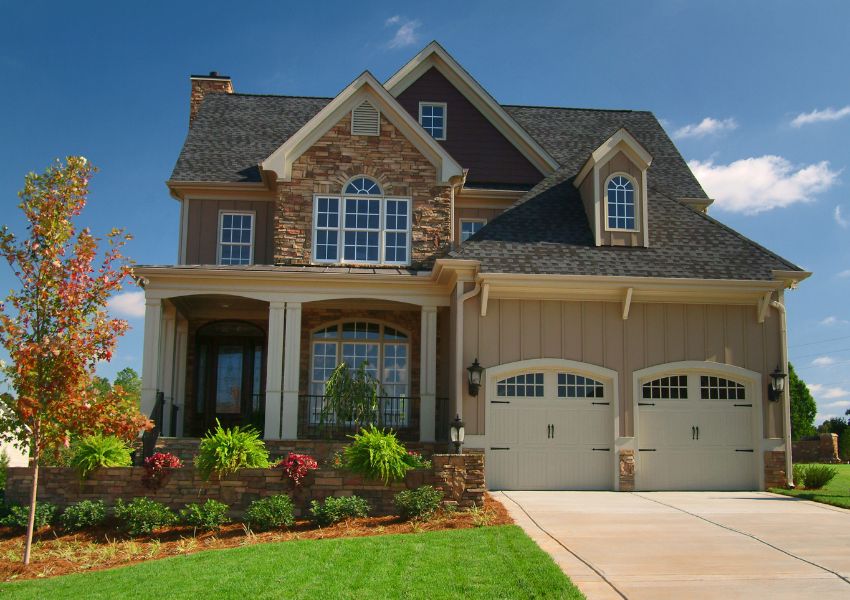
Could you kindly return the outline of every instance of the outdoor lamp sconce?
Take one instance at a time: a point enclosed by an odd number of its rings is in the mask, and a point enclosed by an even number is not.
[[[465,433],[464,423],[456,413],[455,419],[451,422],[450,433],[451,440],[455,448],[455,454],[461,454],[461,448],[464,441]]]
[[[771,382],[768,387],[768,396],[770,401],[777,402],[782,398],[784,391],[787,374],[780,370],[778,365],[775,370],[770,374]]]
[[[471,396],[477,397],[480,388],[483,369],[476,358],[473,363],[468,369],[468,391]]]

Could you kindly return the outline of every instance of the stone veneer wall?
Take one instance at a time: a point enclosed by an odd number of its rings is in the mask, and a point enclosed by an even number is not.
[[[635,491],[635,454],[634,450],[623,449],[619,453],[619,491],[624,492],[631,492]]]
[[[358,495],[369,500],[373,515],[385,515],[394,513],[393,496],[400,491],[430,484],[445,492],[444,503],[466,508],[482,505],[485,491],[483,454],[447,455],[433,455],[432,471],[421,470],[409,471],[404,481],[385,486],[379,482],[369,481],[345,471],[324,468],[311,472],[300,489],[295,489],[278,469],[245,469],[223,480],[203,481],[192,467],[174,470],[159,489],[151,490],[142,485],[143,467],[104,468],[96,471],[86,480],[81,482],[75,470],[61,467],[41,467],[39,481],[39,500],[53,503],[61,508],[78,501],[100,499],[111,505],[118,497],[126,500],[143,496],[162,502],[174,509],[182,508],[187,503],[216,499],[228,504],[235,515],[240,515],[254,499],[279,494],[291,494],[298,515],[304,515],[311,500],[321,500],[327,497]],[[32,468],[8,468],[6,495],[8,502],[20,504],[27,503],[32,477]]]
[[[765,487],[768,488],[774,487],[783,488],[787,486],[786,458],[786,452],[782,450],[776,451],[768,451],[764,453]]]
[[[449,187],[437,185],[436,169],[399,130],[382,116],[379,136],[352,136],[349,113],[292,164],[291,181],[278,183],[275,225],[274,259],[276,264],[308,265],[312,261],[313,194],[341,194],[343,185],[355,175],[366,175],[378,180],[386,196],[412,197],[412,240],[411,263],[413,268],[429,268],[438,253],[449,246],[450,239],[451,192]]]
[[[833,433],[822,433],[814,439],[805,439],[792,442],[792,458],[795,463],[837,463],[841,462],[839,455],[838,444],[838,435]]]

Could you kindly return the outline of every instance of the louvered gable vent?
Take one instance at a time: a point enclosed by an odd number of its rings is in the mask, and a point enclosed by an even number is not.
[[[380,113],[378,109],[371,104],[368,100],[364,100],[361,104],[354,108],[352,112],[352,135],[366,135],[377,136],[380,132]]]

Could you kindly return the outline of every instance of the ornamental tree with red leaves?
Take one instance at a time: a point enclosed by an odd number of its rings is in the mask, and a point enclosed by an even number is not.
[[[318,462],[312,457],[305,454],[290,453],[286,458],[278,462],[275,467],[283,470],[284,474],[288,477],[295,487],[300,487],[304,479],[310,470],[314,470],[318,468]]]
[[[19,205],[27,221],[28,237],[19,240],[5,225],[0,230],[0,254],[9,264],[19,284],[0,306],[0,341],[13,362],[3,370],[14,393],[0,396],[0,439],[29,452],[33,470],[29,517],[23,562],[28,565],[30,558],[40,463],[45,453],[56,452],[73,437],[99,433],[131,440],[150,424],[119,385],[100,395],[92,384],[97,362],[110,360],[118,338],[129,329],[126,321],[109,318],[106,309],[108,300],[132,274],[131,264],[120,252],[130,236],[115,228],[106,235],[103,250],[88,228],[78,230],[74,223],[86,204],[89,182],[95,170],[85,158],[72,156],[57,162],[42,174],[27,174]]]

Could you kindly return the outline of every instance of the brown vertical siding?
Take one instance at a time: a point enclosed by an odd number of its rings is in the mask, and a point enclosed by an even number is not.
[[[460,220],[483,220],[489,222],[500,214],[505,210],[497,208],[483,208],[457,207],[455,211],[455,228],[454,228],[456,240],[460,241],[461,235]]]
[[[632,372],[651,366],[684,360],[721,362],[759,372],[764,377],[780,360],[778,318],[775,311],[769,311],[765,323],[757,323],[755,307],[732,305],[700,305],[632,303],[628,320],[622,320],[622,304],[613,302],[583,302],[489,299],[487,316],[480,317],[480,297],[468,301],[464,308],[465,339],[463,364],[470,364],[476,356],[485,368],[526,359],[543,358],[558,358],[590,363],[617,371],[619,375],[619,402],[621,435],[633,436],[632,391]],[[483,387],[477,399],[464,394],[464,416],[469,434],[484,434],[486,392]],[[780,437],[782,433],[782,412],[780,404],[764,400],[764,437]]]
[[[219,213],[226,210],[239,211],[255,212],[254,253],[254,264],[272,264],[273,252],[273,218],[274,202],[264,201],[197,199],[189,199],[188,206],[185,264],[216,264],[217,259],[219,232]]]
[[[544,177],[476,108],[473,104],[436,69],[432,67],[398,96],[397,100],[415,119],[419,119],[419,102],[445,102],[447,106],[447,139],[439,142],[463,167],[469,169],[468,182],[473,183],[495,183],[517,185],[534,185]]]

